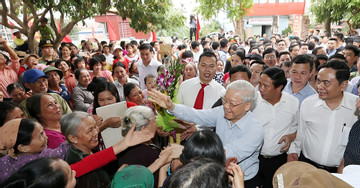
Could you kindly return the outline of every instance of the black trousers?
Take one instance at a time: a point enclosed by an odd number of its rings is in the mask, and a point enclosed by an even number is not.
[[[325,170],[329,172],[330,173],[336,173],[337,171],[337,167],[330,167],[318,164],[311,160],[307,158],[302,154],[304,153],[301,153],[299,159],[299,161],[302,161],[310,164],[316,167],[317,168]]]
[[[190,40],[193,41],[192,38],[194,34],[194,36],[196,41],[196,28],[190,28]]]
[[[247,188],[253,188],[260,187],[260,181],[258,175],[260,174],[258,174],[251,179],[244,181],[244,187]]]
[[[260,155],[259,156],[259,160],[260,162],[259,167],[259,171],[258,175],[263,188],[272,188],[272,180],[275,173],[278,168],[287,162],[287,154],[285,153],[282,154],[277,156],[272,157],[268,157]]]

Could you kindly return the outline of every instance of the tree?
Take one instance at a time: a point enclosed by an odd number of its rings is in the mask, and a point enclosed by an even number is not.
[[[239,35],[241,39],[244,39],[244,25],[243,18],[248,12],[252,7],[253,3],[253,0],[195,0],[201,4],[197,7],[197,12],[201,14],[205,19],[209,19],[216,15],[220,11],[225,11],[228,13],[228,17],[233,21],[235,28],[235,33]]]
[[[357,1],[351,0],[312,0],[311,12],[315,14],[317,22],[325,24],[325,28],[327,32],[331,33],[331,23],[342,21],[344,18],[349,26],[349,27],[352,32],[354,32],[356,27],[357,29],[360,25],[360,1],[356,0]]]
[[[122,17],[123,19],[130,18],[130,26],[137,31],[149,32],[155,29],[165,28],[169,25],[174,26],[178,26],[185,23],[182,22],[174,23],[169,19],[167,17],[167,11],[171,4],[170,0],[119,0],[115,1],[109,0],[98,0],[94,1],[86,0],[11,0],[10,2],[7,0],[1,0],[2,9],[0,9],[1,18],[0,23],[6,27],[13,29],[17,29],[28,38],[30,52],[37,52],[37,43],[34,38],[36,32],[36,28],[44,17],[45,18],[47,14],[50,14],[50,25],[54,31],[55,35],[54,43],[56,48],[60,44],[62,40],[73,28],[77,23],[81,21],[85,24],[84,19],[91,18],[97,15],[102,15],[108,13],[113,13]],[[60,32],[58,30],[54,14],[57,12],[60,14]],[[9,22],[8,18],[11,18],[19,26],[11,25]],[[66,17],[71,19],[66,25],[64,21]],[[32,25],[28,26],[30,21],[32,21]],[[111,8],[115,8],[114,12]]]
[[[210,22],[203,24],[202,28],[201,26],[200,35],[203,36],[204,36],[210,33],[219,31],[219,30],[221,27],[221,23],[218,21],[214,19],[213,18]]]
[[[166,18],[166,19],[170,20],[166,22],[177,23],[174,25],[168,25],[165,27],[161,29],[157,30],[157,35],[160,36],[176,36],[180,38],[188,37],[189,35],[189,27],[188,27],[184,24],[186,21],[186,17],[181,13],[184,12],[184,11],[182,6],[176,8],[172,6],[169,6],[168,14]]]

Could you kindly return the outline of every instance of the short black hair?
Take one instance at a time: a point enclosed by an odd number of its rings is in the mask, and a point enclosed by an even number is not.
[[[290,45],[289,48],[289,52],[292,52],[294,47],[296,46],[300,47],[298,43],[294,43]]]
[[[229,76],[231,80],[231,76],[236,73],[239,72],[243,72],[247,73],[248,79],[250,79],[252,74],[251,70],[245,65],[236,65],[238,66],[231,67],[229,70]]]
[[[199,58],[199,64],[201,62],[201,58],[204,57],[211,57],[215,58],[215,62],[217,62],[217,58],[214,52],[208,51],[206,51],[202,53]]]
[[[283,51],[279,53],[279,58],[283,55],[287,54],[288,55],[289,55],[291,59],[291,54],[287,51]]]
[[[285,72],[280,68],[276,67],[270,67],[262,72],[261,74],[266,74],[273,82],[274,88],[279,88],[277,87],[283,86],[281,90],[282,91],[286,85],[287,84],[287,80],[285,76]]]
[[[228,42],[229,41],[225,38],[224,38],[220,40],[220,46],[221,48],[225,48],[227,46]]]
[[[253,64],[258,64],[262,65],[263,70],[261,71],[263,71],[268,68],[269,68],[265,63],[264,61],[260,60],[256,60],[254,61],[250,64],[250,68]]]
[[[211,46],[213,50],[215,50],[220,46],[219,42],[215,42],[217,41],[213,42]]]
[[[191,44],[191,48],[194,49],[199,46],[200,46],[200,43],[197,41],[192,41]]]
[[[336,70],[336,78],[339,83],[339,85],[345,81],[349,79],[350,75],[350,70],[346,62],[341,60],[330,60],[326,63],[324,63],[320,65],[318,69],[320,70],[323,68],[331,68],[335,70]]]
[[[344,38],[344,34],[340,33],[335,33],[334,36],[335,36],[341,40],[342,42]]]
[[[312,50],[312,54],[315,55],[317,55],[318,50],[320,50],[320,49],[325,47],[320,46],[318,47],[317,47]]]
[[[344,50],[349,50],[353,51],[353,52],[355,56],[359,56],[359,48],[358,48],[354,45],[346,45],[344,48]]]
[[[329,60],[335,59],[334,58],[343,60],[343,61],[347,62],[346,58],[341,54],[337,53],[335,53],[335,54],[329,57]]]
[[[193,53],[189,50],[186,50],[181,54],[181,58],[184,59],[189,58],[193,58],[194,57]]]
[[[267,53],[268,54],[275,52],[273,53],[275,53],[277,58],[279,58],[279,52],[273,48],[270,48],[266,49],[263,53],[263,59]]]
[[[151,52],[153,52],[153,48],[150,44],[146,43],[144,43],[140,45],[139,50],[139,51],[146,50],[146,49],[150,51]]]
[[[234,55],[235,55],[241,58],[241,61],[244,61],[245,57],[245,55],[243,51],[239,50],[238,51],[234,51],[233,54]]]
[[[297,55],[291,62],[291,67],[294,64],[309,64],[310,66],[310,73],[313,69],[313,63],[314,63],[312,58],[310,58],[312,57],[306,54],[300,54],[302,55]]]

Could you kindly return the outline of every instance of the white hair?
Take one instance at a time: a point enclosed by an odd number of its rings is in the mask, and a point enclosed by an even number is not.
[[[154,116],[154,114],[151,108],[144,106],[135,106],[133,107],[132,107],[127,110],[126,111],[123,118],[122,126],[123,132],[122,130],[122,134],[124,137],[133,125],[135,122],[135,131],[139,131],[143,126],[147,126]]]
[[[232,82],[225,88],[228,90],[236,90],[241,91],[245,94],[243,95],[241,95],[241,99],[244,103],[249,102],[251,102],[251,106],[250,110],[253,111],[251,110],[255,109],[257,101],[257,92],[255,88],[247,81],[243,80],[238,80],[233,82]]]

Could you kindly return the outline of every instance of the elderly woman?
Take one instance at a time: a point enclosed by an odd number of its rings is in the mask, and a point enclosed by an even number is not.
[[[17,83],[12,83],[7,86],[7,91],[10,95],[11,99],[12,98],[11,102],[15,104],[19,104],[28,97],[28,96],[25,91],[25,89],[21,84]]]
[[[84,69],[80,69],[75,72],[75,76],[78,81],[78,85],[74,88],[73,93],[73,97],[75,105],[75,110],[83,111],[86,112],[89,108],[90,106],[93,102],[94,98],[91,92],[87,90],[88,85],[91,83],[91,78],[89,73],[88,70]]]
[[[157,129],[155,119],[153,111],[149,107],[141,106],[130,107],[124,114],[122,126],[124,128],[122,133],[124,137],[134,123],[136,127],[135,130],[138,131],[143,130],[147,130],[155,135]],[[144,143],[128,149],[121,153],[118,157],[119,167],[123,164],[136,164],[140,165],[147,166],[151,165],[158,157],[160,153],[161,149],[150,141],[145,143]],[[158,181],[158,171],[154,175],[156,186]]]
[[[66,86],[60,83],[60,82],[63,77],[63,72],[60,70],[54,67],[48,66],[50,67],[46,67],[43,71],[48,77],[47,76],[48,82],[48,87],[49,85],[48,92],[49,93],[56,93],[60,95],[69,105],[69,106],[73,106],[70,104],[71,96],[71,95]]]
[[[96,122],[92,116],[84,112],[74,112],[71,114],[67,115],[62,119],[61,123],[62,127],[61,128],[63,133],[66,137],[68,141],[71,145],[66,155],[65,161],[71,164],[81,161],[85,157],[94,153],[91,151],[96,148],[99,144],[98,139],[99,130],[97,126],[96,127]],[[80,187],[104,187],[108,186],[111,181],[111,179],[104,169],[100,168],[77,179],[77,185]]]
[[[49,148],[56,148],[63,142],[65,142],[65,137],[62,135],[61,130],[60,121],[62,116],[61,111],[61,107],[55,99],[49,94],[38,94],[28,97],[26,106],[31,117],[34,117],[44,128],[45,133],[48,138],[48,142],[47,144]]]
[[[46,146],[48,139],[43,130],[43,127],[38,123],[30,119],[14,119],[4,124],[0,129],[0,150],[9,150],[8,155],[0,158],[0,183],[16,172],[27,163],[34,160],[45,157],[58,157],[64,160],[66,152],[69,148],[69,144],[63,143],[56,149],[48,149]],[[147,131],[134,132],[135,125],[129,132],[124,139],[107,149],[86,157],[81,161],[71,165],[71,169],[76,171],[76,177],[79,177],[95,169],[99,168],[116,159],[116,155],[129,147],[133,146],[146,141],[152,138],[152,134]],[[62,122],[64,124],[73,123],[71,114],[65,116]]]

